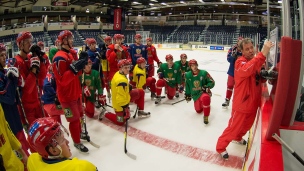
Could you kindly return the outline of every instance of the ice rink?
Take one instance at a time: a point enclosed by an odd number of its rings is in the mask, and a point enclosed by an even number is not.
[[[227,149],[230,156],[229,161],[224,161],[215,150],[216,143],[218,138],[226,127],[230,118],[231,106],[227,109],[223,109],[221,105],[224,102],[226,90],[227,72],[229,65],[226,59],[227,51],[205,51],[199,50],[189,51],[157,49],[158,56],[162,62],[165,62],[165,54],[172,54],[175,61],[180,59],[180,53],[186,53],[188,57],[188,61],[191,59],[197,59],[200,68],[208,71],[215,81],[215,87],[211,90],[213,93],[211,100],[211,111],[208,125],[203,124],[203,115],[197,114],[194,109],[193,101],[188,103],[185,101],[173,105],[163,104],[156,106],[150,98],[150,93],[146,93],[145,102],[145,111],[151,112],[151,117],[142,119],[130,119],[129,124],[127,144],[127,148],[129,152],[137,156],[136,160],[129,158],[124,152],[124,126],[120,127],[113,124],[105,118],[101,122],[96,119],[87,119],[87,126],[91,140],[100,146],[99,150],[85,141],[82,142],[90,149],[89,154],[80,153],[73,145],[71,138],[69,136],[70,148],[74,157],[88,160],[98,167],[98,171],[187,171],[224,171],[241,170],[246,147],[231,142]],[[174,102],[185,97],[181,93],[179,99],[175,99],[169,101]],[[62,116],[63,124],[68,128],[65,118]],[[165,97],[161,103],[169,102]],[[135,111],[135,105],[129,106]],[[107,107],[107,110],[113,112],[113,109]]]

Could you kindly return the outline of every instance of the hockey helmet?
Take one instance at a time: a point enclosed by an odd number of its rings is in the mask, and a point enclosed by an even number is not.
[[[61,42],[65,39],[71,36],[72,37],[73,37],[73,33],[71,31],[67,30],[64,30],[60,32],[58,36],[58,40]]]
[[[104,39],[104,41],[111,41],[113,39],[109,36],[106,36]]]
[[[143,37],[139,34],[137,34],[133,37],[136,39],[141,39]]]
[[[19,47],[21,42],[26,39],[33,39],[33,38],[32,34],[28,31],[23,31],[19,33],[16,40],[17,46]]]
[[[89,38],[86,42],[88,45],[95,44],[97,43],[95,39],[93,38]]]
[[[146,63],[146,60],[142,57],[141,57],[137,59],[137,64]]]
[[[119,60],[117,66],[119,67],[117,68],[122,68],[124,66],[131,65],[131,62],[130,61],[126,59],[121,59],[123,60]]]
[[[181,60],[183,57],[186,57],[187,60],[187,55],[184,53],[183,52],[180,56]]]
[[[152,41],[152,39],[153,38],[150,37],[146,38],[146,41]]]
[[[191,59],[188,63],[189,66],[193,65],[197,65],[198,67],[198,64],[196,60],[195,59]]]
[[[123,36],[120,34],[116,34],[113,36],[114,40],[120,39],[123,39]]]
[[[0,43],[0,52],[5,51],[6,51],[6,46],[2,43]]]
[[[55,136],[59,134],[61,130],[60,125],[57,121],[50,117],[46,117],[44,118],[40,118],[34,121],[30,127],[29,130],[28,136],[28,140],[31,146],[44,158],[49,158],[49,154],[45,147],[50,146],[55,147],[59,144],[58,143]]]
[[[173,56],[171,54],[167,54],[169,55],[166,55],[165,59],[166,61],[171,60],[173,60]]]
[[[40,48],[41,46],[44,47],[44,42],[40,41],[38,41],[37,44]]]

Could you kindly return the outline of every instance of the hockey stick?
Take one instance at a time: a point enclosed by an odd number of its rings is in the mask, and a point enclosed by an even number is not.
[[[283,147],[287,149],[304,167],[304,162],[302,158],[287,144],[286,143],[286,142],[279,137],[275,132],[273,135],[272,133],[272,137],[278,141],[282,146],[283,144]]]
[[[17,92],[20,103],[21,108],[22,110],[25,121],[26,122],[24,126],[25,131],[28,133],[29,123],[26,117],[25,111],[23,105],[19,90],[19,87],[17,87]]]
[[[182,99],[178,101],[172,103],[168,103],[164,102],[163,104],[173,105],[181,102],[187,99],[184,99],[186,98]]]
[[[129,119],[126,119],[125,127],[124,138],[124,151],[127,156],[134,160],[136,160],[137,156],[136,158],[136,155],[132,154],[127,151],[127,146],[126,148],[127,142],[127,136],[128,122]],[[137,113],[137,109],[136,112],[134,113]]]
[[[83,110],[83,117],[81,118],[82,122],[81,122],[84,128],[85,139],[93,146],[97,148],[99,148],[101,147],[90,140],[90,136],[88,134],[86,123],[86,115],[84,111],[84,108]],[[84,72],[83,70],[82,77],[82,84],[81,82],[82,88],[82,100],[83,106],[85,106],[84,99],[84,91],[83,93],[84,89]]]
[[[138,111],[138,107],[137,107],[135,112],[133,116],[134,120],[135,119]]]

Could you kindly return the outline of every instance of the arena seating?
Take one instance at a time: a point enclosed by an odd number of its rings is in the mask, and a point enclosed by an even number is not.
[[[204,30],[205,26],[203,25],[195,25],[197,26],[191,25],[181,25],[178,29],[172,36],[169,41],[169,42],[178,43],[188,43],[190,41],[198,41],[199,36],[202,31]]]

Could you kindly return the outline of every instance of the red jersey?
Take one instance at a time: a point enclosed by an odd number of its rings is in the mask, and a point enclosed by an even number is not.
[[[55,55],[53,59],[53,70],[55,78],[57,88],[57,92],[58,98],[60,102],[68,102],[76,100],[80,98],[81,92],[81,84],[79,78],[79,76],[83,73],[80,71],[75,75],[69,68],[71,63],[75,60],[77,60],[75,56],[72,54],[68,52],[61,50],[59,50]]]
[[[157,55],[156,49],[153,45],[149,46],[147,45],[146,51],[147,49],[148,64],[150,65],[154,64],[154,62],[155,60],[158,64],[160,61]]]
[[[18,56],[15,56],[16,60],[16,64],[20,74],[24,80],[24,86],[22,89],[22,103],[25,105],[37,105],[35,104],[39,103],[38,94],[37,84],[36,81],[41,82],[43,83],[44,77],[45,79],[46,71],[45,65],[44,63],[40,63],[40,68],[37,77],[36,76],[30,69],[30,60],[28,56],[26,59],[23,59],[20,55],[16,55]]]
[[[235,63],[234,77],[235,81],[235,88],[234,92],[232,109],[243,113],[249,113],[256,112],[256,111],[260,104],[261,96],[261,82],[266,81],[260,78],[260,71],[263,64],[265,63],[266,57],[260,52],[253,58],[249,60],[242,56],[237,59]]]

